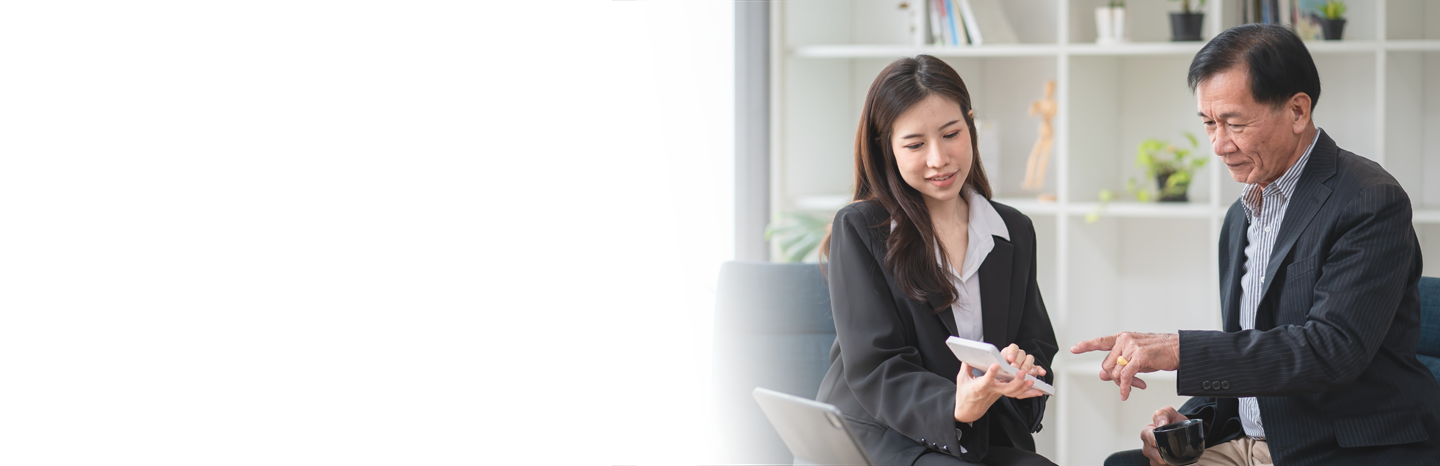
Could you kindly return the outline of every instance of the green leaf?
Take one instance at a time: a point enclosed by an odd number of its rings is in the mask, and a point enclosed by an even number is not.
[[[1189,172],[1185,171],[1178,171],[1171,175],[1167,180],[1167,187],[1186,186],[1191,182],[1191,176]]]
[[[798,234],[802,234],[808,229],[801,226],[791,223],[780,225],[772,224],[767,227],[765,232],[767,240],[771,240],[777,237],[786,237]]]
[[[789,262],[801,262],[807,256],[817,248],[823,237],[812,234],[802,237],[804,241],[788,250],[789,253],[787,258]]]
[[[827,222],[820,218],[812,215],[797,213],[782,213],[776,215],[774,220],[765,228],[765,236],[767,240],[775,240],[780,250],[782,260],[789,262],[802,261],[819,246],[825,235]]]
[[[1326,19],[1341,19],[1347,10],[1347,6],[1343,1],[1337,0],[1330,0],[1321,5],[1322,12]]]
[[[1191,147],[1198,149],[1198,141],[1194,134],[1188,131],[1182,131],[1182,134],[1188,139],[1191,144]]]
[[[783,251],[789,251],[806,240],[807,235],[802,233],[786,237],[780,240],[779,248]]]

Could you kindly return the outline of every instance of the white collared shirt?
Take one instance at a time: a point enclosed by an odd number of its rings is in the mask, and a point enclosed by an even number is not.
[[[1299,159],[1281,177],[1262,188],[1257,184],[1248,184],[1241,198],[1250,225],[1247,229],[1247,244],[1244,250],[1245,257],[1240,314],[1240,327],[1244,330],[1254,329],[1258,307],[1264,292],[1265,273],[1287,209],[1305,167],[1322,130],[1317,128],[1317,133],[1309,146]],[[1257,399],[1253,397],[1241,397],[1238,401],[1242,427],[1246,435],[1255,439],[1265,439],[1265,433]]]
[[[969,202],[968,243],[963,264],[957,272],[952,264],[947,273],[957,293],[957,299],[950,307],[956,323],[957,336],[974,341],[983,341],[983,320],[981,310],[980,278],[976,273],[994,247],[994,235],[1010,241],[1008,229],[999,214],[984,196],[967,186],[961,191]],[[936,244],[936,262],[944,264]],[[893,221],[890,228],[894,229],[896,225]]]
[[[1009,232],[1003,220],[984,196],[968,187],[961,192],[969,199],[969,239],[964,261],[957,273],[953,266],[948,271],[951,276],[951,282],[957,291],[957,301],[951,305],[959,337],[975,341],[983,341],[983,321],[981,310],[980,278],[977,274],[978,270],[995,246],[993,235],[1009,240]]]

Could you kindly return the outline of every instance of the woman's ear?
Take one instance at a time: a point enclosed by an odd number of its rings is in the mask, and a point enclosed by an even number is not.
[[[974,120],[975,118],[975,114],[973,109],[970,109],[967,114],[971,120]]]

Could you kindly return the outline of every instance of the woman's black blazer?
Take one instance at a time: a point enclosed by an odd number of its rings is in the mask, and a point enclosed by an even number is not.
[[[1046,396],[1020,400],[1003,397],[972,425],[954,421],[956,378],[961,365],[944,341],[957,332],[951,307],[933,298],[923,302],[907,297],[884,264],[890,227],[889,213],[875,201],[856,202],[840,210],[834,218],[827,269],[837,340],[830,353],[831,364],[816,399],[835,405],[844,413],[872,458],[879,464],[910,464],[928,449],[943,452],[970,461],[981,461],[991,445],[1035,451],[1032,433],[1040,430]],[[995,245],[977,272],[980,280],[984,340],[1000,348],[1015,342],[1047,370],[1046,382],[1053,381],[1052,362],[1057,350],[1056,338],[1036,283],[1036,239],[1032,221],[1014,208],[991,202],[1010,232],[1011,241],[995,236]]]

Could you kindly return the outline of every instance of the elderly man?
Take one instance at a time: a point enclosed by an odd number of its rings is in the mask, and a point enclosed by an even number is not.
[[[1176,369],[1178,393],[1195,396],[1179,409],[1160,408],[1141,434],[1144,455],[1160,466],[1151,431],[1157,426],[1194,417],[1204,419],[1207,449],[1199,464],[1438,464],[1440,453],[1440,385],[1415,356],[1420,321],[1418,285],[1422,263],[1408,196],[1395,179],[1376,163],[1341,148],[1311,120],[1320,92],[1320,76],[1301,39],[1282,26],[1249,24],[1227,30],[1206,44],[1191,62],[1188,81],[1215,154],[1225,163],[1234,179],[1248,186],[1227,213],[1220,239],[1220,282],[1224,330],[1153,334],[1123,333],[1081,342],[1071,352],[1108,351],[1099,377],[1117,382],[1123,400],[1134,387],[1145,388],[1137,373]]]

